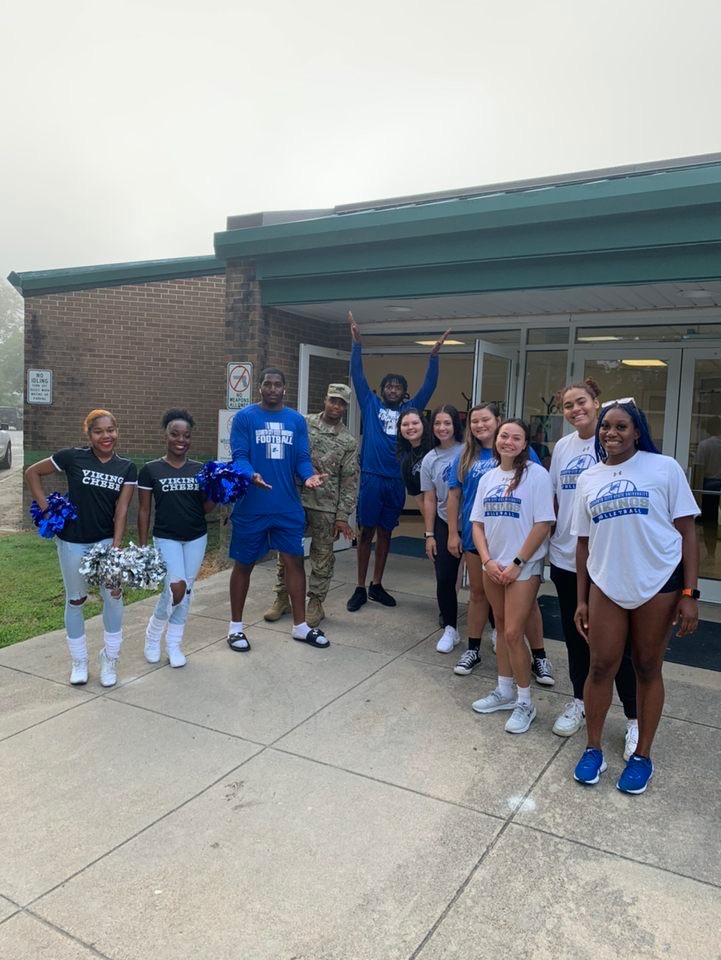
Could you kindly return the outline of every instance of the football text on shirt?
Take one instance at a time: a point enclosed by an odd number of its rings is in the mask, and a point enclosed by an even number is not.
[[[285,428],[283,422],[266,422],[265,427],[255,431],[255,443],[266,446],[266,459],[272,459],[281,460],[285,458],[285,453],[284,446],[293,444],[293,430]]]

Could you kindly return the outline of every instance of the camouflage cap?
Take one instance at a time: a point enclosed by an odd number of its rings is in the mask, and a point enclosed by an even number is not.
[[[351,391],[349,386],[339,383],[331,383],[328,387],[326,396],[337,398],[343,400],[347,405],[350,401],[351,397]]]

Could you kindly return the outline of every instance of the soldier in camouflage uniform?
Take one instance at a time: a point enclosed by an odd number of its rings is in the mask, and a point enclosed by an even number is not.
[[[305,535],[311,538],[310,558],[311,564],[306,621],[311,628],[317,626],[326,617],[322,604],[329,590],[335,563],[334,542],[340,534],[350,540],[354,534],[347,521],[355,509],[359,472],[357,443],[342,421],[352,394],[348,385],[334,383],[329,385],[322,413],[306,416],[312,462],[318,473],[327,475],[322,486],[314,490],[302,488],[301,498],[306,514]],[[276,601],[264,614],[264,620],[274,622],[291,610],[285,586],[283,565],[279,557],[276,584]]]

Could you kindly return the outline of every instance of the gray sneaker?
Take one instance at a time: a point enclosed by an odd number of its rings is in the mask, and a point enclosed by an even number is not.
[[[511,716],[506,723],[505,728],[506,732],[517,734],[525,733],[529,728],[536,716],[536,707],[532,704],[528,704],[516,703]]]
[[[502,710],[513,710],[516,705],[516,700],[514,696],[507,698],[502,696],[500,692],[496,689],[487,696],[472,703],[472,708],[475,712],[482,713],[490,713]]]

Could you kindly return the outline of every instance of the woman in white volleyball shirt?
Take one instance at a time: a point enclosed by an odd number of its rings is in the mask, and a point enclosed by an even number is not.
[[[559,404],[568,423],[575,428],[573,433],[563,436],[554,447],[550,469],[557,509],[557,521],[549,544],[550,577],[556,588],[568,658],[569,673],[574,695],[555,722],[552,733],[564,737],[571,736],[581,728],[585,720],[583,692],[589,668],[590,658],[588,643],[577,631],[574,620],[577,605],[576,538],[570,531],[578,480],[585,471],[596,464],[595,433],[598,418],[600,389],[594,380],[589,378],[582,382],[571,384],[559,392]],[[624,759],[628,759],[635,750],[638,736],[636,700],[636,679],[630,654],[630,645],[626,646],[615,680],[616,687],[627,721],[624,748]]]
[[[498,634],[497,649],[498,680],[496,689],[472,705],[477,713],[490,713],[505,709],[514,711],[504,727],[508,733],[525,733],[536,716],[530,690],[531,673],[529,656],[524,639],[524,629],[538,592],[551,524],[555,519],[551,481],[545,469],[529,460],[530,429],[523,420],[511,419],[501,422],[492,447],[500,466],[486,473],[480,482],[471,516],[474,542],[479,554],[484,574],[484,589],[493,609]],[[513,691],[513,678],[517,683],[516,696]]]
[[[662,662],[673,623],[679,623],[679,637],[694,632],[698,621],[697,586],[699,560],[694,521],[699,511],[679,463],[660,454],[651,440],[645,416],[631,398],[603,405],[596,432],[598,464],[580,475],[571,532],[578,537],[577,554],[578,604],[575,619],[577,629],[589,642],[592,661],[584,690],[588,744],[576,767],[574,778],[583,784],[595,784],[606,767],[601,747],[602,728],[611,701],[613,681],[629,636],[637,679],[638,743],[617,783],[619,791],[636,794],[644,792],[654,772],[650,751],[664,702]]]

